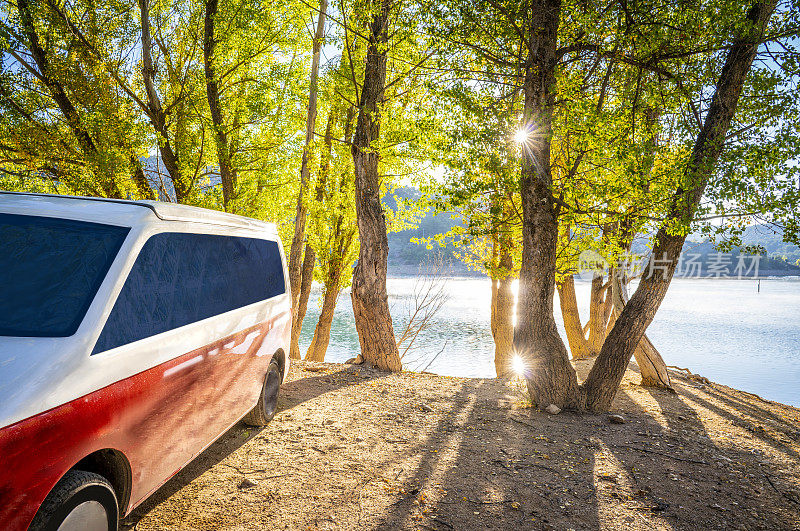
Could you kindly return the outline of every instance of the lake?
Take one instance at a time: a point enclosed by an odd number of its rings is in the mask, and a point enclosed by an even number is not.
[[[800,282],[796,279],[762,279],[759,293],[757,280],[710,279],[674,279],[667,295],[647,333],[668,364],[685,367],[714,381],[757,394],[765,398],[800,407]],[[449,297],[429,327],[421,333],[402,361],[409,370],[426,370],[443,375],[473,377],[494,377],[493,344],[489,326],[491,287],[489,280],[475,277],[447,278],[444,288]],[[342,362],[357,355],[359,348],[348,290],[339,296],[326,362]],[[410,307],[416,278],[389,278],[388,288],[396,332],[404,329]],[[319,286],[314,287],[300,341],[303,355],[311,339],[318,316]],[[590,283],[576,279],[576,289],[583,322],[588,318]],[[555,311],[561,334],[565,337],[556,296]]]

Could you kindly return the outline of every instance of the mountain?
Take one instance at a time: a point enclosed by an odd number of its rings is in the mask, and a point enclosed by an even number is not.
[[[436,245],[430,250],[423,244],[412,243],[413,238],[421,239],[444,233],[461,223],[449,213],[433,214],[427,211],[420,219],[415,228],[389,233],[389,269],[394,274],[416,274],[420,264],[434,252],[442,253],[445,259],[451,261],[453,274],[475,274],[456,258],[452,244],[442,247]],[[737,277],[739,272],[743,278],[753,276],[755,269],[746,274],[753,264],[753,256],[744,256],[737,250],[727,253],[719,253],[711,243],[696,236],[687,240],[683,248],[684,258],[682,263],[683,269],[678,276],[712,276]],[[761,246],[766,252],[757,259],[758,276],[800,276],[800,268],[797,262],[800,258],[800,248],[783,240],[781,230],[765,225],[755,225],[747,228],[742,236],[743,244],[749,246]],[[395,197],[411,201],[418,200],[422,194],[417,188],[405,187],[383,197],[384,207],[396,212],[399,208]],[[633,253],[645,255],[649,252],[647,238],[640,238],[634,246]]]

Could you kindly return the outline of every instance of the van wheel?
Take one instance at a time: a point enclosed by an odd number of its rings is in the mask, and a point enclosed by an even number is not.
[[[108,480],[96,473],[76,470],[71,470],[60,480],[49,494],[39,509],[29,529],[33,531],[116,531],[118,527],[118,502],[112,486]]]
[[[282,377],[280,369],[276,360],[272,360],[266,375],[261,394],[258,404],[252,409],[244,419],[245,423],[252,426],[265,426],[272,420],[276,413],[277,407],[278,395]]]

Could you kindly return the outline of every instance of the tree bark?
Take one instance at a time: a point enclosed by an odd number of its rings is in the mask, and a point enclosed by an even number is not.
[[[590,356],[594,356],[598,355],[606,338],[607,325],[611,307],[610,300],[610,294],[604,284],[604,278],[602,274],[595,273],[592,279],[590,301],[589,333],[588,342]]]
[[[346,223],[343,214],[339,214],[334,222],[333,247],[336,251],[329,254],[328,274],[324,281],[325,289],[321,314],[315,329],[314,334],[306,358],[317,361],[323,361],[328,347],[334,311],[342,285],[342,277],[344,273],[345,261],[355,240],[355,227]],[[345,138],[350,138],[350,122],[352,122],[352,107],[348,112]],[[345,188],[347,176],[343,175],[340,184],[340,191]]]
[[[631,356],[639,343],[662,301],[673,276],[685,238],[681,232],[676,233],[674,226],[690,226],[709,180],[713,175],[737,106],[743,85],[764,35],[767,23],[776,5],[776,0],[757,2],[752,5],[729,51],[714,92],[709,109],[695,143],[684,173],[683,183],[672,197],[665,222],[657,232],[652,255],[664,269],[643,277],[637,289],[618,317],[584,385],[586,408],[595,411],[604,411],[610,407]]]
[[[557,287],[559,298],[561,311],[567,337],[573,359],[586,359],[591,357],[589,343],[586,338],[581,323],[574,283],[574,277],[570,275],[563,280]]]
[[[297,308],[292,325],[292,333],[290,347],[290,358],[295,359],[301,359],[299,344],[299,336],[304,322],[313,281],[313,275],[316,259],[316,253],[310,245],[306,243],[301,272],[301,284],[299,288],[299,295],[297,304]]]
[[[566,349],[557,329],[553,313],[558,229],[557,214],[551,189],[552,183],[550,157],[555,88],[556,49],[561,6],[560,0],[535,0],[530,7],[528,55],[523,82],[524,99],[523,124],[535,135],[523,148],[520,189],[523,213],[522,227],[523,245],[519,287],[518,319],[514,337],[515,350],[527,367],[526,380],[532,402],[541,409],[553,404],[563,409],[579,407],[577,377],[569,361]]]
[[[184,203],[188,200],[191,187],[189,183],[185,183],[181,170],[181,163],[170,143],[170,135],[167,125],[166,114],[155,86],[155,70],[151,55],[152,41],[150,32],[149,9],[149,0],[139,0],[140,14],[141,18],[143,78],[148,104],[148,114],[155,131],[161,159],[173,183],[177,202]]]
[[[133,169],[133,179],[138,192],[142,199],[155,200],[156,196],[145,175],[143,169],[141,162],[134,154],[130,156],[131,165]]]
[[[330,339],[330,335],[335,308],[338,297],[340,291],[337,285],[330,288],[326,289],[324,294],[322,307],[320,316],[315,329],[313,337],[305,358],[306,360],[322,362],[324,360],[326,352]]]
[[[493,281],[498,286],[493,290],[492,315],[493,328],[492,332],[495,345],[495,363],[496,373],[499,378],[512,372],[511,362],[513,355],[513,343],[514,329],[513,322],[514,296],[512,292],[513,277],[509,275]]]
[[[325,356],[329,342],[331,329],[335,308],[342,285],[342,276],[344,272],[344,261],[349,252],[355,237],[355,228],[345,226],[344,216],[340,216],[336,219],[333,239],[335,251],[332,255],[332,261],[328,266],[328,274],[325,280],[325,289],[320,317],[316,326],[312,340],[306,355],[306,360],[324,361]]]
[[[640,370],[642,386],[672,388],[670,378],[666,364],[658,351],[645,333],[633,353]],[[619,275],[613,274],[611,281],[611,297],[613,305],[614,319],[618,318],[628,301],[627,287]]]
[[[213,62],[217,44],[215,33],[215,21],[218,11],[218,0],[205,0],[203,52],[207,99],[211,116],[223,195],[223,207],[225,211],[231,211],[236,192],[236,172],[232,164],[232,152],[225,126],[221,107],[217,77]]]
[[[307,212],[306,197],[310,172],[308,165],[308,151],[314,135],[317,110],[317,83],[321,45],[324,34],[324,28],[328,3],[327,0],[321,0],[316,29],[312,45],[313,49],[311,74],[310,74],[309,97],[307,113],[305,143],[302,156],[300,181],[296,207],[295,224],[288,265],[289,278],[292,297],[293,309],[298,312],[298,305],[300,298],[300,287],[302,280],[301,262],[305,263],[303,256]],[[293,328],[292,335],[292,344],[296,344],[301,328]]]
[[[494,222],[493,253],[492,260],[496,267],[493,273],[492,286],[491,317],[491,329],[495,346],[495,355],[494,360],[497,377],[502,377],[512,372],[513,342],[513,335],[514,331],[513,316],[515,302],[512,287],[514,278],[512,272],[513,268],[512,245],[511,236],[502,223]],[[507,219],[510,215],[507,203],[502,197],[498,199],[502,202],[503,218]]]
[[[377,0],[369,25],[369,39],[355,135],[351,148],[355,172],[356,214],[360,243],[359,259],[354,270],[351,295],[355,319],[362,355],[365,361],[382,370],[401,371],[402,367],[394,335],[386,288],[388,245],[385,219],[380,199],[380,181],[378,171],[379,155],[373,144],[379,139],[380,127],[380,107],[384,94],[387,58],[389,0]]]

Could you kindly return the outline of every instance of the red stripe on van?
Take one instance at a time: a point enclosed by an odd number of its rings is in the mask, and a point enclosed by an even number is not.
[[[0,429],[0,528],[11,531],[26,530],[41,503],[59,479],[80,460],[99,449],[115,449],[128,459],[132,471],[131,502],[123,512],[127,514],[247,412],[257,401],[274,348],[273,338],[288,341],[291,324],[269,334],[279,317],[225,338],[45,412]]]

